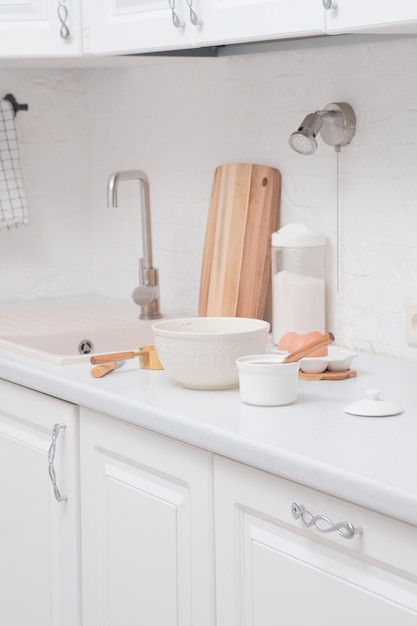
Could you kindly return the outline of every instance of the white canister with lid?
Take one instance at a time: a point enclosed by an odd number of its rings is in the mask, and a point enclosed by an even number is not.
[[[272,234],[272,332],[274,344],[278,344],[284,334],[291,331],[304,334],[314,330],[325,333],[325,235],[313,233],[306,225],[298,223],[291,223]]]

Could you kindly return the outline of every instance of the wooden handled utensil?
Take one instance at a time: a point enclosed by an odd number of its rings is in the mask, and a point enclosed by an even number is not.
[[[142,350],[137,351],[128,351],[112,353],[105,354],[95,355],[90,358],[90,364],[105,364],[111,361],[123,361],[132,359],[143,354]]]
[[[113,370],[118,366],[118,362],[122,362],[136,357],[140,357],[140,368],[145,369],[160,370],[164,369],[159,359],[154,346],[143,346],[137,351],[126,351],[122,352],[97,355],[93,355],[90,359],[90,363],[94,365],[100,365],[102,369],[92,368],[91,373],[92,377],[101,377]]]
[[[97,365],[90,370],[91,375],[95,378],[100,378],[104,376],[123,364],[123,362],[118,363],[116,362],[106,362],[102,364]]]
[[[287,355],[280,363],[288,363],[295,362],[307,356],[316,350],[329,344],[333,342],[335,338],[333,333],[329,332],[321,336],[321,337],[313,339],[307,343],[301,348]]]

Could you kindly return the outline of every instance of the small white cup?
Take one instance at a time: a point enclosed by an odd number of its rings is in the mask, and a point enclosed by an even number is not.
[[[259,406],[281,406],[291,404],[297,399],[298,389],[298,378],[299,362],[291,363],[281,363],[282,357],[272,354],[264,354],[241,357],[236,360],[239,376],[239,385],[241,401],[247,404]]]

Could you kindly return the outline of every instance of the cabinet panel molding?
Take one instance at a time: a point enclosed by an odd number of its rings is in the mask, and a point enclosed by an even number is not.
[[[0,380],[0,500],[1,504],[0,527],[0,563],[1,609],[2,621],[9,626],[21,626],[26,623],[35,626],[81,626],[81,589],[78,431],[78,407],[20,386]],[[57,503],[48,473],[48,453],[51,443],[53,424],[59,421],[67,424],[57,446],[55,461],[56,472],[63,490],[70,495],[67,502]]]
[[[383,626],[412,626],[417,621],[417,574],[414,569],[417,546],[417,529],[397,521],[265,472],[215,455],[214,463],[217,599],[217,626],[232,624],[248,626],[274,626],[278,622],[301,626],[311,620],[311,616],[319,615],[322,626],[333,626],[336,615],[338,626],[348,626],[354,623],[377,623]],[[363,520],[363,534],[350,539],[332,533],[324,535],[312,528],[307,528],[292,517],[291,506],[294,497],[323,513],[330,510],[338,517]]]
[[[211,497],[212,466],[210,453],[197,449],[82,408],[81,440],[82,506],[84,592],[84,620],[86,624],[101,623],[111,626],[125,625],[170,626],[213,626],[214,614],[213,527]]]

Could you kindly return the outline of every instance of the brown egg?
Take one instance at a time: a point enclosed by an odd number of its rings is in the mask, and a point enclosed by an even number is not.
[[[279,341],[277,348],[280,350],[286,350],[290,351],[291,350],[291,346],[294,339],[298,337],[298,333],[290,331],[284,334]]]
[[[323,347],[318,349],[308,355],[308,358],[313,357],[321,357],[326,356],[328,355],[328,351],[327,346],[325,346]]]
[[[290,351],[293,352],[302,348],[310,341],[310,338],[305,335],[298,335],[292,339],[290,346]]]
[[[293,352],[304,347],[306,344],[310,343],[313,339],[317,338],[323,334],[318,332],[318,336],[314,337],[310,333],[305,335],[299,335],[291,342],[290,351]],[[327,346],[325,346],[317,349],[313,352],[308,355],[308,358],[314,357],[318,357],[327,356],[328,353]],[[317,331],[313,331],[314,333]]]
[[[310,337],[310,339],[317,339],[321,337],[323,333],[322,333],[319,331],[317,331],[313,330],[306,334]]]
[[[308,355],[309,359],[311,357],[321,357],[326,356],[328,355],[328,351],[327,346],[323,346],[325,347],[319,348],[312,353]],[[317,339],[321,337],[323,333],[322,333],[318,331],[310,331],[310,332],[306,334],[310,341],[314,339]]]

